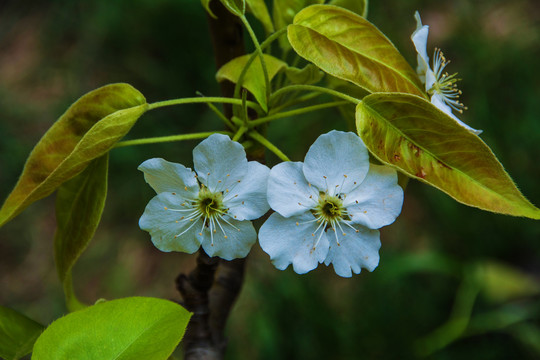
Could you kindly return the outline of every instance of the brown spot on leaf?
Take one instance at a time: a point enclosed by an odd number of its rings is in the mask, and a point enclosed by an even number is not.
[[[452,168],[447,165],[439,160],[436,161],[441,165],[441,166],[446,168],[450,170],[452,170]]]
[[[419,177],[423,179],[425,179],[426,175],[427,175],[424,170],[425,169],[421,168],[420,171],[415,174],[418,178]]]

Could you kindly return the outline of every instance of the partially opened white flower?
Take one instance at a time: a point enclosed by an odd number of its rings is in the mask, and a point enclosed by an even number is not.
[[[466,107],[458,100],[461,91],[457,89],[456,82],[460,79],[456,79],[457,73],[451,75],[442,72],[448,63],[440,49],[436,48],[434,51],[433,62],[433,70],[429,65],[429,57],[427,54],[427,41],[429,29],[429,25],[423,25],[418,11],[414,14],[417,22],[417,27],[411,36],[413,42],[417,52],[417,62],[418,60],[417,72],[420,78],[425,85],[426,92],[430,95],[432,104],[444,112],[455,120],[462,126],[475,134],[479,135],[483,131],[474,129],[464,123],[460,120],[452,113],[452,108],[461,114]]]
[[[370,164],[367,148],[356,134],[349,132],[332,131],[320,136],[310,148],[303,162],[285,162],[277,165],[271,169],[268,182],[268,202],[275,211],[263,225],[259,232],[260,245],[270,256],[275,266],[282,271],[291,263],[294,270],[301,275],[317,267],[319,263],[332,264],[336,273],[341,276],[348,277],[360,272],[362,267],[372,271],[377,267],[379,260],[378,251],[381,245],[378,228],[392,223],[400,213],[403,200],[403,191],[397,184],[397,172],[389,167]]]
[[[139,222],[141,229],[148,231],[155,246],[163,252],[175,251],[194,253],[201,245],[208,256],[217,256],[227,260],[245,257],[256,240],[257,235],[250,220],[258,218],[267,212],[269,208],[266,197],[267,180],[269,168],[255,161],[248,162],[242,145],[221,134],[213,134],[193,149],[195,172],[180,164],[169,162],[159,158],[150,159],[142,163],[138,169],[144,172],[146,182],[156,191],[157,195],[149,202]]]

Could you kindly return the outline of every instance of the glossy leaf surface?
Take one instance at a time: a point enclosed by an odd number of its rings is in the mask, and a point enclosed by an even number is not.
[[[357,132],[374,156],[384,163],[391,165],[408,175],[440,189],[461,203],[497,213],[540,219],[540,210],[532,205],[520,192],[488,146],[478,137],[463,127],[428,101],[413,95],[392,93],[394,94],[373,94],[365,97],[356,110]]]
[[[85,170],[74,178],[59,187],[56,202],[56,210],[57,228],[54,241],[55,256],[57,271],[60,279],[63,284],[68,308],[72,311],[85,307],[77,299],[73,291],[71,277],[71,269],[91,240],[99,223],[104,208],[107,191],[108,153],[97,159],[93,160]]]
[[[338,78],[352,82],[370,92],[403,92],[425,97],[422,84],[415,72],[390,41],[372,24],[362,17],[350,11],[335,6],[325,5],[315,5],[307,8],[298,13],[294,19],[294,23],[288,27],[288,38],[294,50],[302,57],[318,66],[322,70]]]
[[[74,312],[53,322],[36,341],[32,358],[34,360],[114,360],[166,360],[171,354],[181,339],[191,315],[187,310],[175,303],[157,298],[133,297],[102,302],[79,311]]]
[[[243,81],[243,87],[252,93],[255,98],[266,112],[267,111],[266,94],[266,86],[260,58],[258,56],[250,66],[245,75]],[[216,75],[217,80],[220,81],[228,80],[234,83],[238,82],[243,70],[251,55],[245,55],[236,58],[227,63],[220,68]],[[279,71],[287,67],[286,63],[272,56],[264,54],[264,57],[269,79],[271,81]]]
[[[45,134],[32,151],[28,158],[18,182],[8,197],[0,210],[0,226],[16,216],[30,204],[50,194],[66,181],[72,178],[82,171],[90,161],[106,153],[128,132],[138,119],[148,109],[144,96],[128,84],[111,84],[92,91],[82,97],[69,108],[53,125]]]
[[[0,357],[6,360],[17,360],[31,352],[33,347],[34,343],[43,330],[43,326],[14,310],[6,307],[0,306]]]

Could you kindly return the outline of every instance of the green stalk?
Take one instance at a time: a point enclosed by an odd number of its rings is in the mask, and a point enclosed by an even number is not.
[[[257,126],[277,119],[289,117],[298,115],[327,108],[329,108],[344,105],[349,102],[341,100],[342,101],[337,101],[321,104],[306,107],[285,112],[275,114],[260,118],[256,120],[250,121],[250,126]]]
[[[156,143],[171,142],[187,140],[201,139],[206,138],[216,133],[220,134],[231,135],[231,132],[221,131],[217,131],[213,132],[205,132],[189,134],[177,135],[158,137],[146,138],[130,140],[119,142],[114,146],[116,148],[129,146],[151,144]]]
[[[248,133],[250,137],[257,141],[271,151],[283,161],[290,161],[290,159],[279,149],[256,131],[253,130]]]
[[[195,103],[225,103],[237,105],[242,105],[242,99],[237,99],[222,97],[198,97],[196,98],[186,98],[167,100],[149,104],[148,110],[152,110],[158,108],[177,105]],[[259,113],[263,113],[261,107],[257,104],[247,100],[246,105]]]
[[[282,88],[273,93],[271,97],[270,102],[282,94],[293,91],[303,90],[308,91],[312,91],[329,94],[333,96],[341,98],[355,104],[359,104],[361,100],[355,98],[337,91],[329,89],[322,87],[310,85],[291,85]]]
[[[267,104],[270,97],[271,91],[269,77],[268,72],[265,61],[263,52],[260,44],[251,26],[247,20],[245,16],[240,17],[240,18],[249,34],[260,58],[264,77],[266,89],[266,96]]]
[[[234,93],[234,98],[240,98],[240,89],[243,84],[244,78],[249,68],[255,59],[259,56],[258,52],[254,52],[250,57],[246,63],[235,86]],[[287,30],[284,28],[275,32],[271,35],[265,40],[260,44],[262,51],[267,47]]]

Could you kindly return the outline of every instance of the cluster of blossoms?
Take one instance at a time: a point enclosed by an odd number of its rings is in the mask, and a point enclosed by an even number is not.
[[[202,247],[207,254],[229,260],[246,256],[258,237],[250,220],[258,219],[271,208],[275,211],[262,226],[259,232],[260,245],[270,256],[275,266],[283,271],[290,263],[297,273],[305,273],[317,267],[319,263],[332,264],[338,276],[348,277],[364,268],[373,271],[379,263],[378,251],[381,246],[378,229],[393,222],[400,213],[403,200],[403,191],[397,184],[397,173],[389,167],[370,164],[368,152],[361,139],[356,134],[333,131],[319,137],[308,151],[304,162],[287,162],[276,165],[272,169],[253,161],[248,162],[243,147],[225,135],[215,134],[199,144],[193,151],[195,172],[189,168],[157,158],[145,161],[139,168],[144,173],[145,179],[157,194],[148,204],[139,222],[141,228],[149,232],[156,247],[163,251],[177,251],[193,253]]]
[[[434,50],[433,61],[433,70],[429,65],[429,57],[427,54],[427,41],[429,29],[429,25],[423,25],[419,13],[415,12],[415,18],[418,26],[411,36],[411,39],[417,51],[417,62],[418,60],[417,72],[420,78],[425,85],[425,90],[431,97],[432,104],[455,120],[462,126],[478,136],[483,131],[471,128],[460,120],[452,113],[452,109],[460,113],[466,108],[458,99],[461,91],[457,89],[457,73],[451,75],[443,72],[448,63],[441,50],[437,48]]]

